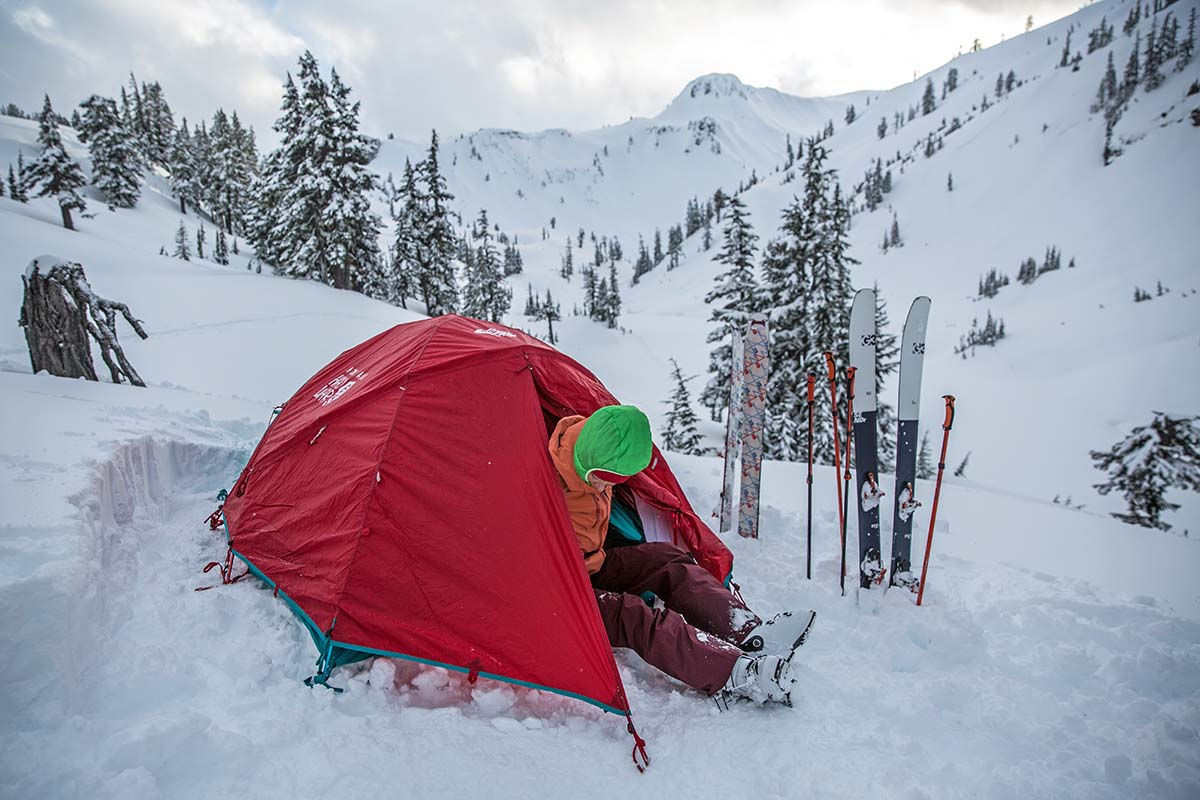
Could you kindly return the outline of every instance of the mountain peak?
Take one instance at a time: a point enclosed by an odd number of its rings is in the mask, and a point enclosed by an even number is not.
[[[737,76],[732,74],[712,73],[695,78],[689,82],[677,98],[677,100],[697,99],[706,97],[713,99],[728,97],[746,100],[754,89],[743,84]]]

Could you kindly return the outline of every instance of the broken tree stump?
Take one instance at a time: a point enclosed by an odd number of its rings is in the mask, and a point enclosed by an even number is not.
[[[24,330],[34,374],[44,370],[55,376],[98,380],[93,364],[89,336],[99,344],[103,360],[109,368],[113,383],[122,383],[122,376],[135,386],[145,387],[144,383],[125,355],[117,339],[116,324],[118,311],[142,339],[149,338],[139,320],[135,319],[126,304],[101,298],[90,287],[81,264],[43,255],[30,262],[23,277],[24,295],[19,321]]]

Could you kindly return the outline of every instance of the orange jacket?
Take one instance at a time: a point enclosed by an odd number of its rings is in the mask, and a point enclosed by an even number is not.
[[[601,492],[580,478],[574,467],[574,447],[588,417],[580,416],[569,416],[560,420],[551,436],[548,449],[559,476],[566,498],[568,512],[589,574],[593,574],[599,570],[605,558],[603,544],[608,528],[612,500],[611,487]]]

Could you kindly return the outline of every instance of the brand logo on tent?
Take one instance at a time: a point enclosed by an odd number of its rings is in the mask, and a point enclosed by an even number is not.
[[[488,335],[498,337],[517,338],[515,334],[511,332],[499,330],[494,328],[481,329],[483,328],[474,330],[475,335]]]
[[[367,373],[359,369],[352,367],[346,369],[344,373],[332,379],[319,391],[313,395],[314,399],[323,406],[327,406],[342,398],[356,383],[366,379]]]

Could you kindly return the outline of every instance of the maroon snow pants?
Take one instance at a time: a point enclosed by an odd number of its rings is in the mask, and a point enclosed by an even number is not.
[[[611,646],[630,648],[650,664],[694,688],[713,694],[723,687],[741,650],[730,642],[738,642],[761,620],[683,549],[669,542],[652,542],[609,549],[600,570],[590,577]],[[651,609],[639,595],[650,591],[663,601],[667,609]]]

